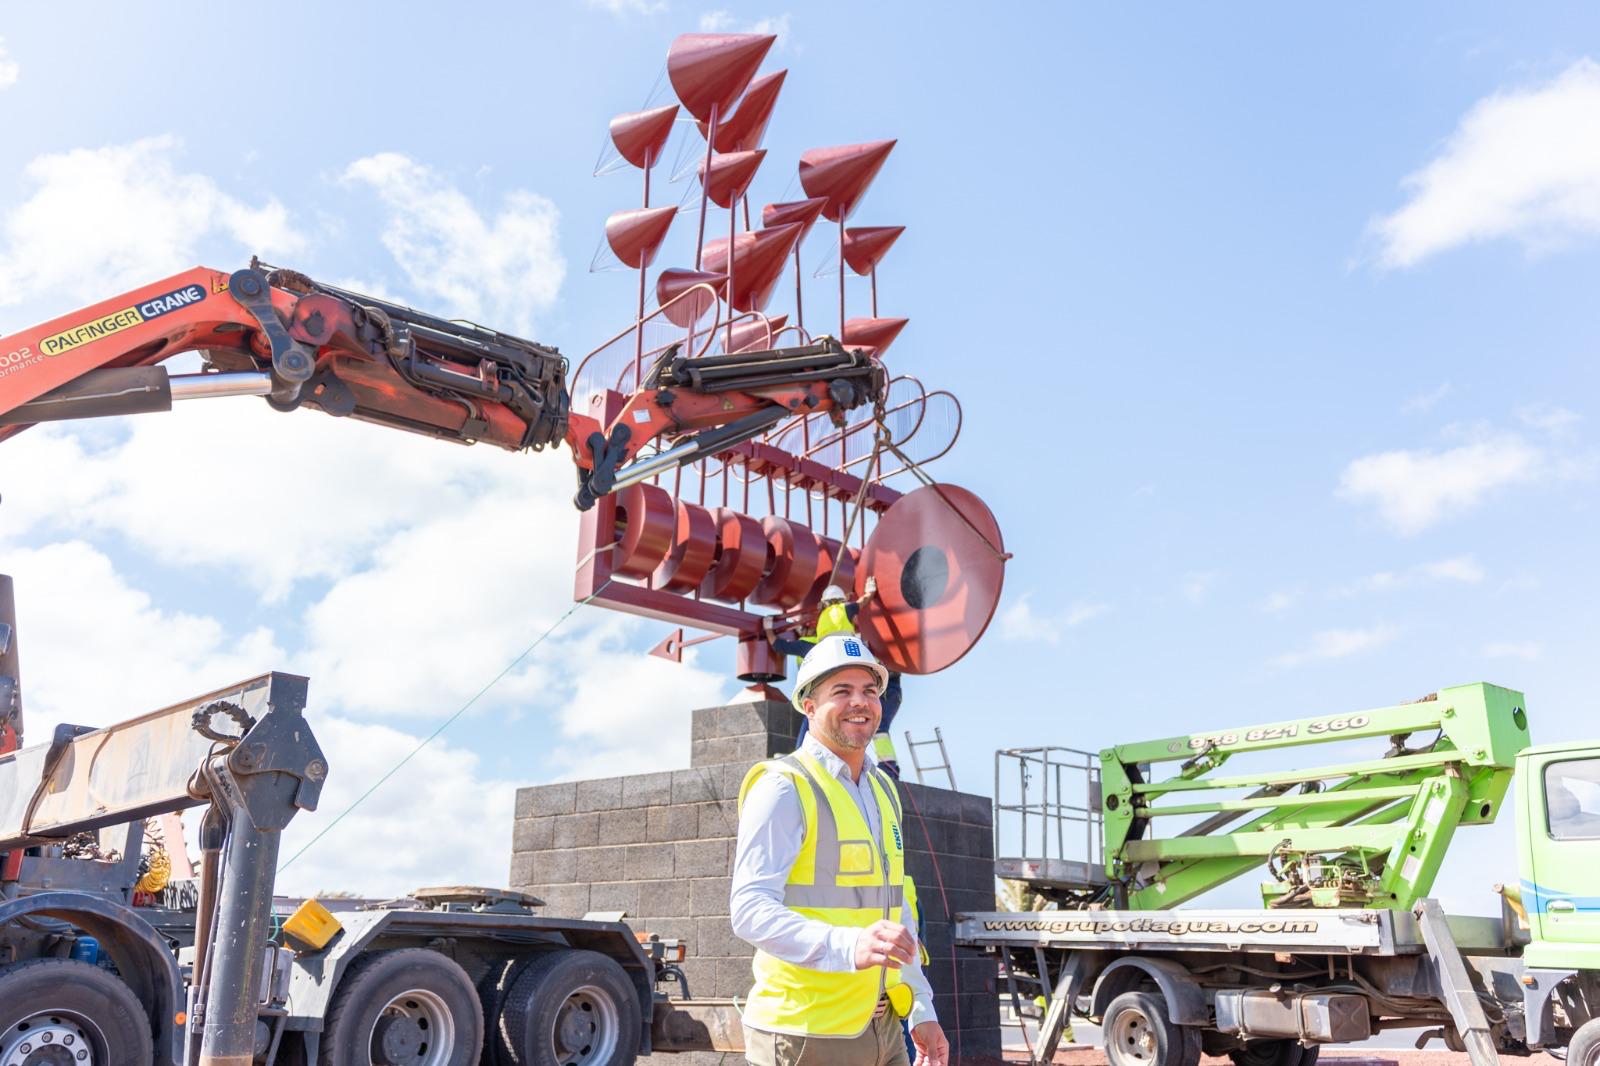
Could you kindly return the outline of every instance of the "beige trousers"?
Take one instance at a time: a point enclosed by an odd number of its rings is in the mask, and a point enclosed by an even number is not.
[[[745,1057],[750,1066],[909,1066],[900,1017],[890,1010],[873,1020],[865,1032],[854,1038],[807,1037],[772,1033],[744,1027]]]

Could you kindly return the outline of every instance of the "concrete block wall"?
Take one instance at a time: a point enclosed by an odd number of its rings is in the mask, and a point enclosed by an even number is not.
[[[800,717],[786,702],[759,701],[693,711],[690,768],[524,788],[517,793],[510,877],[511,886],[543,898],[549,915],[575,918],[592,911],[624,911],[633,929],[687,941],[689,956],[683,966],[694,997],[744,997],[751,984],[751,947],[733,935],[727,910],[737,819],[737,792],[751,764],[793,750]],[[908,866],[918,885],[931,961],[926,969],[936,994],[936,1008],[955,1045],[958,1021],[964,1055],[999,1054],[995,964],[980,953],[952,948],[948,912],[994,909],[991,820],[988,798],[904,784]],[[698,1066],[695,1056],[672,1056],[675,1066]]]

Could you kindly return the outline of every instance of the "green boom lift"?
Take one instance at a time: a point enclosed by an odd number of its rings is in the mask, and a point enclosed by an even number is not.
[[[1105,865],[1119,908],[1167,909],[1265,865],[1273,876],[1261,886],[1268,907],[1351,907],[1409,909],[1429,892],[1457,826],[1492,823],[1511,782],[1516,755],[1530,744],[1522,693],[1482,683],[1449,688],[1415,702],[1352,714],[1306,718],[1110,747],[1099,753]],[[1388,749],[1381,758],[1319,766],[1297,765],[1229,776],[1216,773],[1233,757],[1253,752],[1373,737],[1388,738]],[[1173,836],[1156,833],[1163,819],[1207,816]],[[1182,763],[1174,776],[1155,782],[1151,768],[1167,761]]]

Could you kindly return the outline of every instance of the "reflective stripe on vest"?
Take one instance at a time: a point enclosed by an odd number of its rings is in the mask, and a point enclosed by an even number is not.
[[[804,813],[805,836],[784,888],[784,905],[802,915],[842,928],[864,928],[882,919],[903,922],[904,856],[899,792],[883,771],[871,768],[862,771],[878,811],[883,847],[874,842],[867,821],[849,792],[809,753],[802,751],[752,767],[740,789],[740,807],[750,787],[765,773],[782,773],[792,778]],[[850,972],[825,972],[794,965],[758,949],[752,964],[755,983],[743,1013],[744,1022],[761,1031],[824,1037],[855,1037],[866,1030],[880,995],[888,995],[898,1014],[909,1013],[912,996],[897,971],[878,966]]]

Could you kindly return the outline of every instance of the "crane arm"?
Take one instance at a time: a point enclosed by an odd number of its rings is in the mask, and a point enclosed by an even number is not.
[[[863,352],[846,350],[830,339],[798,348],[690,359],[670,350],[610,424],[570,411],[566,360],[558,349],[312,281],[300,273],[253,264],[230,274],[200,266],[0,339],[0,442],[36,422],[168,410],[174,400],[245,394],[261,395],[282,412],[305,407],[462,443],[485,442],[508,450],[538,449],[566,441],[580,477],[576,503],[583,509],[611,491],[747,440],[794,413],[841,412],[882,398],[887,384],[881,365]],[[205,353],[205,373],[173,376],[158,364],[188,350]],[[640,451],[659,438],[666,443],[641,461]]]

